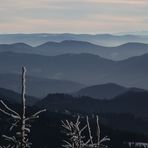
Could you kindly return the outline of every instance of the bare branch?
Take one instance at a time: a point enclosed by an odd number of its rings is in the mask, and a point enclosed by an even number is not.
[[[33,117],[37,116],[43,112],[47,111],[45,110],[47,109],[42,109],[44,110],[41,110],[32,115],[32,117]]]
[[[4,110],[0,108],[0,111],[6,115],[11,117],[15,119],[19,119],[21,118],[17,116],[7,112]]]
[[[105,137],[104,138],[100,140],[100,144],[107,141],[110,141],[110,137],[109,139],[107,136]]]
[[[20,122],[19,121],[18,119],[14,124],[13,122],[11,128],[10,126],[10,130],[11,132],[13,128],[16,127],[18,126],[16,125]]]
[[[92,137],[91,130],[89,122],[88,117],[86,117],[86,125],[82,128],[79,127],[81,123],[79,120],[80,118],[79,115],[75,123],[71,122],[67,120],[64,123],[62,120],[62,128],[63,126],[66,131],[66,135],[68,136],[69,141],[65,140],[65,145],[62,145],[63,147],[68,148],[107,148],[107,146],[102,144],[103,142],[111,140],[107,137],[104,137],[104,138],[100,140],[100,131],[99,120],[98,116],[96,116],[97,132],[97,142],[95,143],[93,142]],[[88,128],[88,132],[89,138],[88,140],[84,140],[86,139],[86,136],[82,136],[83,131],[86,129],[87,128]]]
[[[16,116],[20,117],[20,115],[16,112],[10,108],[1,100],[0,101],[0,102],[5,108]]]
[[[91,134],[91,128],[90,128],[88,116],[86,117],[87,123],[87,124],[89,135],[90,141],[92,145],[93,143],[92,137],[93,138]]]
[[[0,107],[0,111],[6,115],[12,117],[14,120],[14,124],[13,122],[10,128],[10,132],[14,127],[19,127],[19,130],[16,131],[16,136],[8,137],[10,136],[3,135],[4,139],[12,142],[14,143],[7,146],[0,147],[1,148],[30,148],[31,143],[29,142],[28,135],[30,133],[30,129],[31,125],[27,123],[26,122],[32,119],[34,119],[39,118],[39,114],[46,111],[45,109],[43,110],[41,110],[35,113],[31,116],[30,117],[26,117],[26,100],[25,96],[26,92],[26,80],[25,76],[26,72],[26,68],[24,67],[22,67],[22,90],[21,94],[22,104],[22,113],[20,115],[16,112],[10,108],[1,100],[0,99],[0,103],[4,106],[4,109],[1,109]]]
[[[31,120],[34,119],[39,118],[39,114],[40,114],[46,111],[46,109],[42,109],[44,110],[41,110],[32,115],[31,116],[26,118],[25,121]]]
[[[98,114],[96,117],[97,129],[97,143],[99,146],[100,142],[100,132],[99,119]]]

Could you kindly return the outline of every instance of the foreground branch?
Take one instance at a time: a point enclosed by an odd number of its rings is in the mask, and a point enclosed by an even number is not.
[[[30,128],[31,126],[29,122],[33,119],[37,119],[41,113],[47,111],[44,109],[45,110],[41,110],[28,117],[26,117],[26,96],[25,98],[26,90],[26,68],[24,67],[22,67],[22,90],[21,94],[22,104],[22,113],[20,114],[15,111],[9,107],[1,100],[0,99],[0,103],[3,107],[4,108],[0,108],[0,111],[6,115],[10,117],[14,120],[12,124],[11,122],[10,132],[13,128],[17,127],[18,131],[15,136],[10,137],[5,135],[2,136],[6,139],[4,140],[6,140],[10,142],[11,143],[7,146],[0,146],[0,148],[30,148],[31,144],[29,141],[28,136],[28,135],[30,132]]]
[[[100,139],[100,131],[99,120],[98,116],[96,116],[97,130],[97,142],[93,142],[92,132],[91,130],[89,120],[87,115],[86,120],[86,125],[82,128],[80,128],[80,123],[82,123],[78,120],[80,120],[80,116],[78,116],[76,123],[75,123],[71,121],[66,120],[65,123],[63,120],[62,122],[62,126],[65,130],[65,134],[66,134],[68,138],[68,142],[67,140],[64,140],[65,145],[61,145],[66,148],[108,148],[106,147],[108,146],[101,144],[107,141],[109,141],[111,140],[107,137],[103,137],[105,138]],[[85,130],[87,129],[89,137],[88,139],[85,135],[83,135],[84,130]]]

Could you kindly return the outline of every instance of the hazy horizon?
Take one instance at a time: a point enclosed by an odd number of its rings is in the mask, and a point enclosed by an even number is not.
[[[79,35],[113,35],[120,36],[124,35],[122,36],[127,35],[148,35],[148,31],[147,30],[143,31],[142,29],[142,31],[136,30],[138,31],[129,32],[131,31],[127,32],[115,32],[117,33],[111,32],[103,32],[89,33],[85,32],[87,33],[79,32],[80,33],[74,32],[11,32],[3,33],[5,32],[0,32],[0,35],[13,35],[18,34],[22,35],[21,34],[23,35],[24,33],[24,35],[31,34],[29,35],[34,34],[45,34],[49,35],[47,34],[52,35],[68,34]]]

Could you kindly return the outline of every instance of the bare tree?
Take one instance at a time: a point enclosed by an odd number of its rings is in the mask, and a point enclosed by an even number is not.
[[[100,131],[99,120],[98,116],[96,116],[97,138],[96,142],[94,142],[92,135],[89,120],[87,116],[86,119],[86,125],[84,127],[80,128],[80,124],[81,124],[80,120],[80,116],[78,116],[77,121],[75,123],[71,121],[66,120],[65,123],[63,120],[62,123],[62,127],[64,127],[66,135],[67,135],[68,139],[68,141],[66,140],[64,140],[65,145],[61,145],[66,148],[107,148],[107,146],[102,144],[103,142],[111,140],[107,137],[103,137],[105,138],[100,139]],[[86,130],[87,130],[89,136],[87,139],[87,136],[82,133]]]
[[[1,100],[0,101],[1,105],[2,103],[3,108],[0,108],[0,111],[6,115],[12,118],[13,119],[13,123],[11,124],[10,131],[14,130],[13,129],[13,128],[17,128],[18,130],[14,136],[9,136],[3,135],[3,137],[11,144],[9,144],[6,146],[1,146],[0,148],[30,148],[31,144],[29,141],[28,136],[28,135],[30,132],[30,128],[31,126],[30,121],[34,119],[39,118],[40,113],[47,111],[45,110],[47,109],[41,110],[35,113],[28,117],[26,115],[26,96],[25,98],[26,90],[26,68],[24,67],[22,67],[22,90],[21,94],[22,104],[22,109],[21,113],[22,114],[18,113],[9,107]]]

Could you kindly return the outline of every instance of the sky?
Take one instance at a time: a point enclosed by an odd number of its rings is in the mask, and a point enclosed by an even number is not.
[[[148,30],[148,0],[0,0],[0,33],[89,33],[93,34],[102,33],[109,33],[130,32]]]

